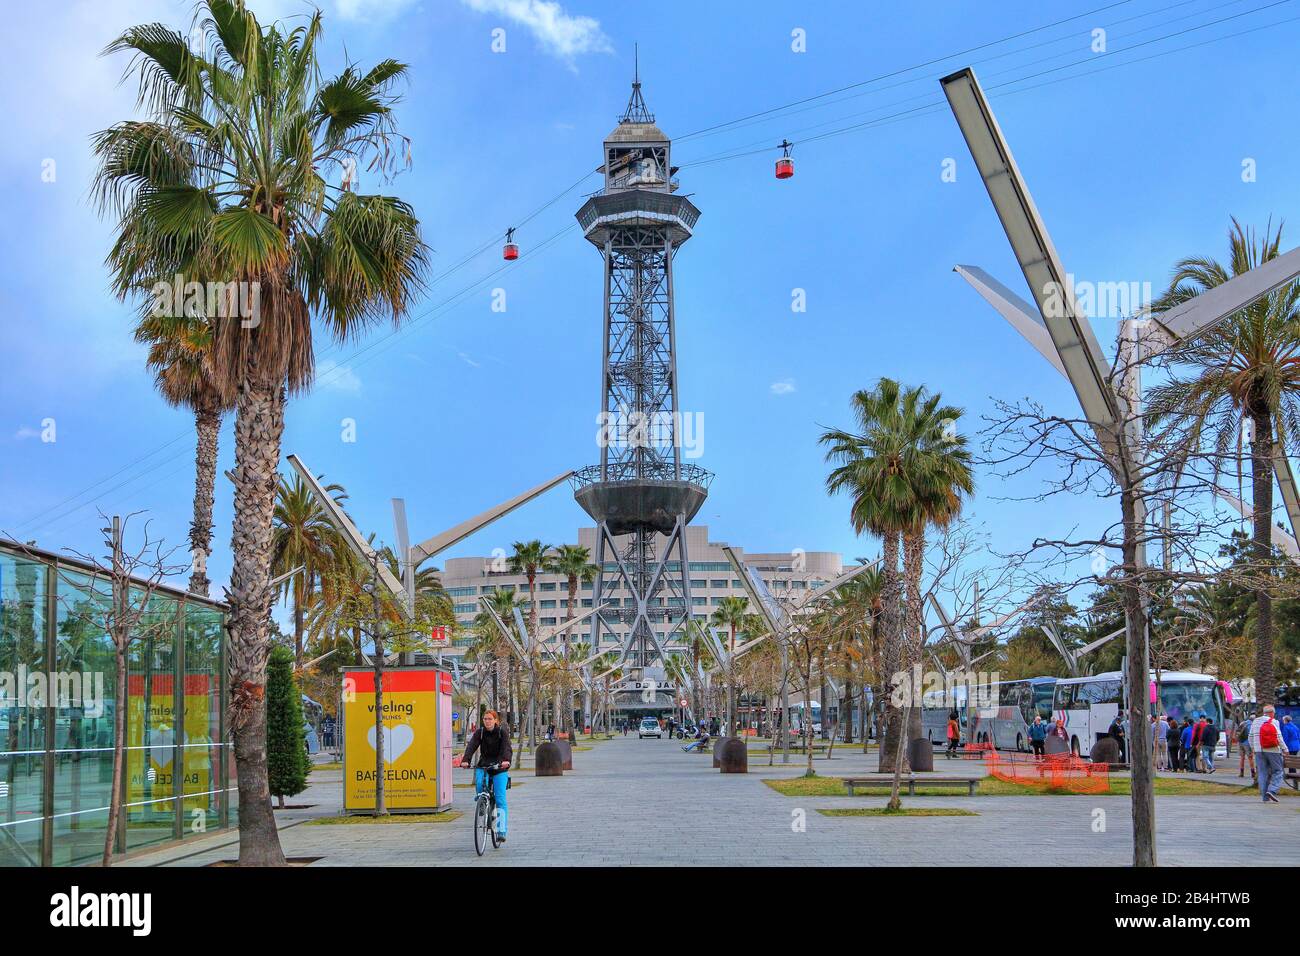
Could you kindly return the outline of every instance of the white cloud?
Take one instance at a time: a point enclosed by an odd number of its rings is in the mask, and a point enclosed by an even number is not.
[[[330,358],[318,362],[316,366],[316,386],[348,393],[358,393],[361,388],[361,381],[354,371],[348,366],[339,364]]]
[[[466,353],[462,351],[457,353],[458,357],[470,367],[477,368],[481,367],[481,364],[473,359]]]
[[[14,435],[15,440],[28,440],[40,437],[41,433],[39,429],[33,428],[29,426],[23,425],[18,428]]]
[[[480,13],[499,15],[524,27],[535,37],[544,51],[565,60],[572,67],[572,59],[576,56],[589,53],[612,53],[613,49],[611,42],[601,29],[599,21],[592,17],[568,14],[558,3],[551,0],[461,0],[465,5]]]
[[[796,392],[797,390],[794,380],[789,378],[770,384],[770,390],[773,395],[781,396],[790,394]]]

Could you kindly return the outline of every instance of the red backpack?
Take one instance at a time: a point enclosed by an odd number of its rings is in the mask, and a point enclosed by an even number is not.
[[[1264,722],[1260,727],[1259,738],[1261,749],[1276,747],[1279,745],[1279,737],[1276,722],[1270,719]]]

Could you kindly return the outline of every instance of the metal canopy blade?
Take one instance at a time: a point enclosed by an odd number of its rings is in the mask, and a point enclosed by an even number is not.
[[[1059,372],[1068,379],[1068,375],[1049,334],[1036,309],[978,266],[958,265],[953,269],[964,279],[1018,332]]]
[[[1262,297],[1300,276],[1300,248],[1296,248],[1210,289],[1167,311],[1152,315],[1152,321],[1162,327],[1174,341],[1171,345],[1196,337],[1211,329],[1217,324]]]
[[[1007,236],[1053,344],[1083,410],[1109,457],[1118,462],[1119,449],[1118,430],[1121,416],[1116,397],[1109,384],[1110,367],[1087,318],[1079,311],[1066,273],[973,70],[967,68],[943,78],[940,83]]]
[[[1271,522],[1272,536],[1272,543],[1293,560],[1300,560],[1300,548],[1295,537],[1289,535],[1275,524]],[[1214,495],[1229,505],[1245,519],[1251,519],[1253,512],[1242,501],[1225,490],[1216,488]]]
[[[571,477],[574,472],[568,471],[478,515],[422,542],[410,549],[410,561],[412,565],[418,565],[429,558],[450,547],[492,522],[500,518]]]
[[[332,524],[358,556],[376,571],[380,580],[398,600],[401,607],[405,607],[403,586],[352,522],[335,499],[328,493],[298,456],[291,454],[286,459],[310,488]]]

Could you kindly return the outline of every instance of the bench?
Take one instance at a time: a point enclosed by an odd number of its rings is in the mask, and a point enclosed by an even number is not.
[[[1294,789],[1300,790],[1300,755],[1284,755],[1283,766],[1283,777],[1284,781],[1288,781]]]
[[[920,776],[905,774],[900,779],[900,784],[906,784],[908,796],[915,796],[916,787],[936,786],[967,787],[969,796],[973,796],[976,788],[980,782],[980,778],[960,776]],[[893,774],[877,774],[864,776],[847,777],[842,779],[848,796],[855,796],[855,788],[871,786],[891,786],[893,779]]]

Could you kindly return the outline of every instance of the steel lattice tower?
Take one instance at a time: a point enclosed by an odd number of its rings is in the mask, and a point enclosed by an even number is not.
[[[645,105],[638,77],[620,122],[604,143],[604,189],[590,198],[575,214],[587,240],[600,250],[604,263],[604,340],[600,463],[580,469],[575,480],[575,498],[597,524],[595,563],[601,570],[592,587],[596,606],[618,589],[628,597],[593,619],[593,647],[599,649],[602,628],[614,634],[624,629],[622,659],[636,671],[666,658],[654,626],[666,626],[669,637],[689,624],[692,606],[685,529],[705,501],[710,475],[703,468],[683,462],[675,351],[674,254],[691,235],[700,212],[687,197],[677,196],[668,140]],[[616,568],[605,570],[607,558]]]

